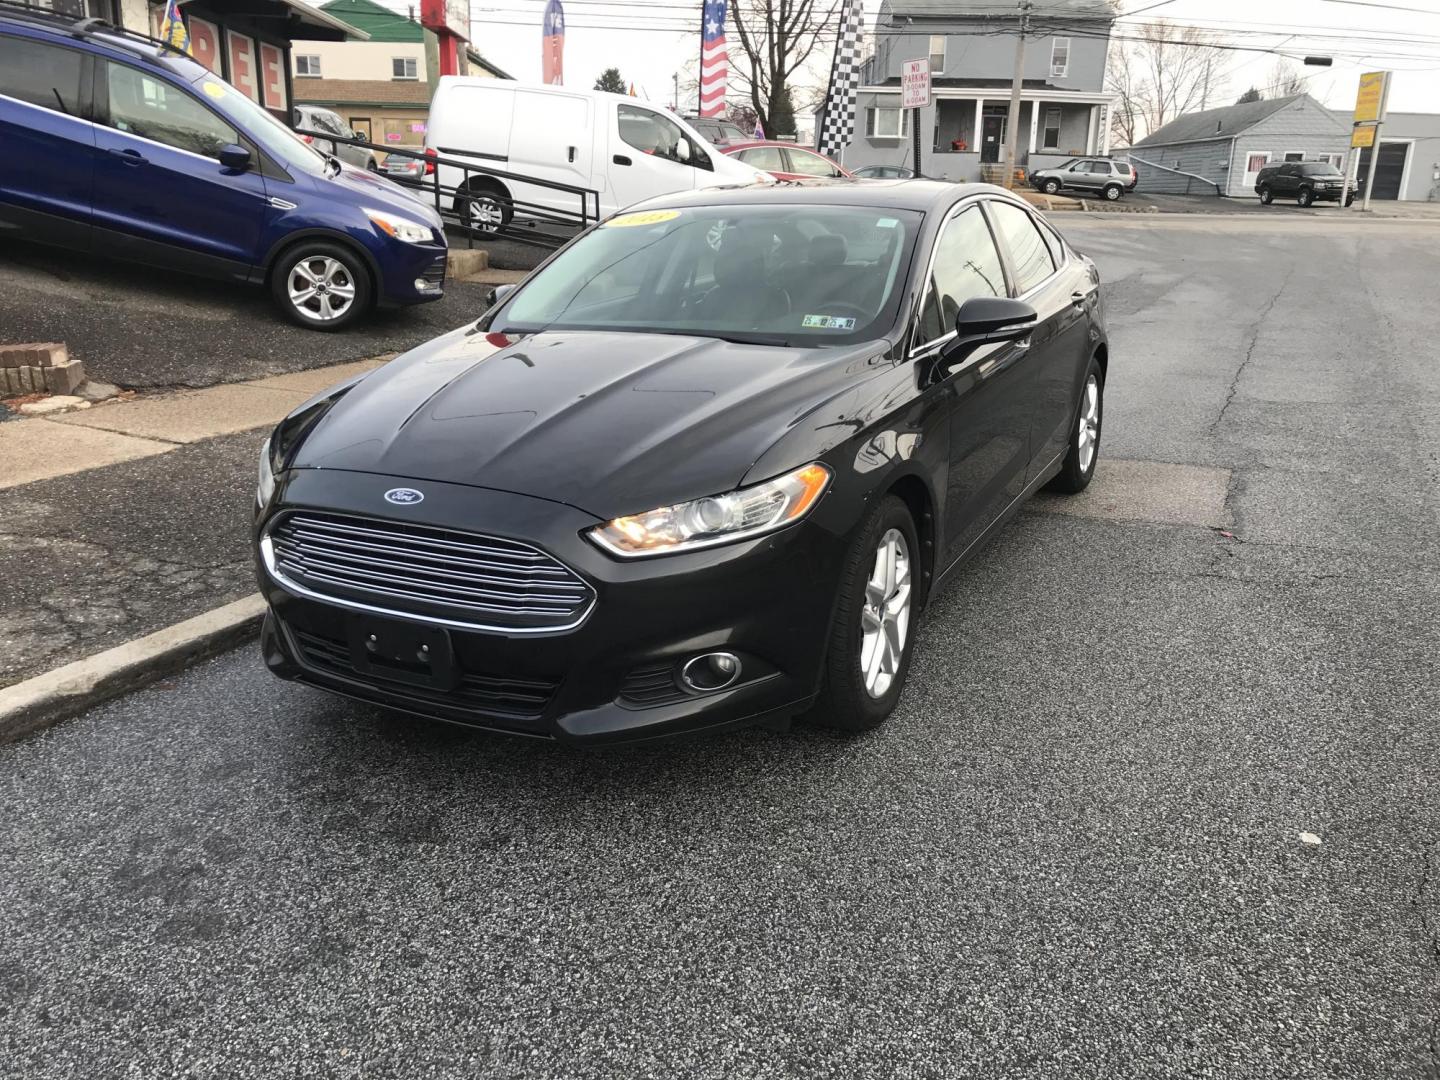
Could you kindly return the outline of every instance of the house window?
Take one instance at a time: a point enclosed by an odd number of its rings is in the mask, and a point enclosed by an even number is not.
[[[1345,159],[1345,155],[1340,153],[1326,153],[1319,156],[1320,160],[1330,163],[1338,170],[1343,170]]]
[[[1305,155],[1303,151],[1293,151],[1289,152],[1285,152],[1283,159],[1286,162],[1300,162],[1305,160]]]
[[[866,111],[866,137],[881,139],[895,139],[907,137],[909,133],[909,110],[897,108],[869,107]]]
[[[414,80],[418,78],[417,67],[417,60],[413,58],[392,58],[392,78],[399,80]]]
[[[931,75],[942,74],[945,68],[946,48],[946,39],[944,35],[930,35],[929,40],[929,60]]]
[[[297,77],[321,77],[321,59],[319,55],[310,54],[306,55],[296,54],[295,59],[295,70]]]
[[[1045,112],[1042,148],[1046,150],[1057,150],[1060,144],[1061,108],[1047,108]]]
[[[1052,40],[1052,51],[1050,72],[1052,78],[1063,78],[1067,76],[1071,39],[1057,37]]]

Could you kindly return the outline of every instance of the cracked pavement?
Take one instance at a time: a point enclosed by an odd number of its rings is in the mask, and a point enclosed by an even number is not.
[[[894,718],[867,738],[751,731],[677,744],[588,753],[420,724],[270,679],[247,647],[0,753],[0,1076],[743,1078],[1435,1078],[1440,1071],[1440,851],[1440,549],[1440,373],[1433,361],[1436,227],[1355,225],[1319,219],[1057,221],[1102,266],[1113,338],[1101,462],[1125,480],[1076,508],[1040,498],[936,598],[921,624],[910,682]],[[176,514],[185,488],[226,507],[183,535],[187,569],[220,566],[245,544],[235,525],[251,483],[242,435],[119,466],[85,496],[134,557],[156,558],[133,500],[184,462],[158,513]],[[31,485],[0,494],[0,522],[40,537],[66,513]]]
[[[441,301],[404,308],[377,310],[348,330],[322,334],[289,323],[278,311],[265,288],[209,280],[26,244],[0,240],[0,324],[5,342],[65,342],[72,358],[82,360],[88,377],[130,388],[153,389],[195,388],[293,372],[381,354],[401,352],[448,331],[483,312],[488,286],[450,280]]]

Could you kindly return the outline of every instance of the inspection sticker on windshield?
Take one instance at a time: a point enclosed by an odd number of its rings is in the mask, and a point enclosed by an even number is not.
[[[604,223],[603,227],[628,227],[649,225],[671,221],[680,216],[680,212],[676,210],[657,210],[623,215]]]
[[[803,328],[812,328],[848,331],[854,329],[857,320],[852,317],[845,317],[821,315],[804,315],[802,322]]]
[[[202,91],[213,99],[222,99],[225,95],[225,89],[220,83],[207,80],[201,84]]]

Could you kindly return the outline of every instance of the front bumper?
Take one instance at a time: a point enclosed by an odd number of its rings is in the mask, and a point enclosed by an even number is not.
[[[405,306],[436,301],[443,297],[448,260],[448,248],[445,243],[411,244],[391,239],[373,252],[380,271],[379,303],[386,306]]]
[[[262,638],[262,653],[272,673],[326,690],[438,720],[513,733],[590,743],[633,741],[747,723],[802,710],[818,689],[845,540],[812,520],[748,542],[650,559],[622,560],[606,555],[580,535],[597,520],[570,506],[510,493],[426,481],[423,524],[516,539],[542,548],[587,580],[596,595],[581,625],[563,632],[448,630],[461,680],[451,691],[408,685],[363,673],[348,659],[351,623],[367,614],[286,587],[260,559],[258,580],[270,607]],[[283,477],[271,505],[257,522],[257,544],[268,522],[290,510],[310,509],[418,524],[415,508],[395,508],[380,498],[395,478],[327,470],[298,470]],[[741,657],[742,675],[733,687],[702,695],[684,689],[673,676],[686,660],[715,649]],[[401,613],[401,621],[432,625]]]

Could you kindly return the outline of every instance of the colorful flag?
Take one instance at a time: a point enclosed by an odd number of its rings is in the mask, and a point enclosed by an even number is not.
[[[187,54],[191,54],[191,45],[188,33],[179,11],[177,0],[168,0],[162,23],[161,39],[173,47]]]
[[[757,117],[753,134],[753,139],[757,141],[763,141],[766,137],[759,117]]]
[[[700,66],[699,115],[703,117],[723,117],[726,113],[725,101],[728,76],[728,56],[725,33],[726,0],[705,0],[702,15],[702,36]]]
[[[559,85],[563,83],[563,55],[565,32],[565,20],[561,0],[548,0],[544,11],[542,30],[542,81],[547,84]]]
[[[632,81],[629,86],[628,96],[634,97],[638,97],[634,83]]]
[[[822,154],[839,161],[844,150],[854,138],[856,93],[859,81],[859,57],[863,23],[862,0],[844,0],[835,52],[818,134],[817,148]]]

